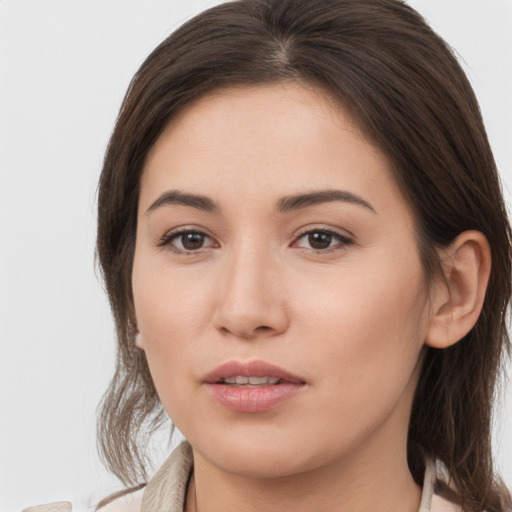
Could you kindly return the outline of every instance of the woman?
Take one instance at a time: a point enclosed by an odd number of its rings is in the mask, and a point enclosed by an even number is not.
[[[177,449],[148,484],[100,504],[100,510],[188,511],[247,510],[510,511],[510,496],[493,472],[490,437],[491,412],[495,388],[509,343],[505,322],[510,295],[510,230],[492,155],[474,94],[454,55],[416,12],[398,0],[243,0],[214,7],[182,26],[149,56],[130,86],[107,151],[99,191],[98,255],[117,325],[119,352],[117,371],[104,401],[99,427],[101,448],[110,469],[128,486],[144,481],[144,432],[163,423],[166,413],[189,441]]]

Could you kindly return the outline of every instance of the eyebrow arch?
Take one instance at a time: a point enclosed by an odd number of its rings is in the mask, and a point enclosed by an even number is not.
[[[211,213],[220,213],[221,209],[218,203],[207,197],[207,196],[181,192],[177,190],[171,190],[165,192],[154,201],[147,210],[146,214],[150,213],[159,207],[166,205],[177,204],[188,206]]]
[[[304,194],[300,194],[284,197],[277,201],[275,208],[277,212],[284,213],[294,211],[315,205],[330,202],[340,201],[361,206],[375,213],[377,213],[371,204],[357,195],[347,191],[341,190],[329,190],[322,190]]]

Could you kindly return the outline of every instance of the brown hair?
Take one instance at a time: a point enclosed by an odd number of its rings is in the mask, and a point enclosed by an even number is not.
[[[458,234],[471,228],[483,232],[490,243],[493,264],[483,310],[471,333],[452,347],[444,350],[426,348],[421,376],[413,405],[409,431],[409,456],[412,473],[421,473],[422,457],[433,456],[445,464],[458,491],[455,497],[466,512],[477,510],[505,511],[509,493],[499,487],[493,469],[490,438],[493,402],[506,353],[511,349],[506,324],[511,288],[511,234],[495,164],[476,99],[465,75],[449,47],[410,6],[399,0],[241,0],[213,7],[187,22],[156,48],[139,69],[127,92],[106,154],[99,186],[97,253],[116,322],[118,349],[116,373],[103,401],[99,423],[99,446],[108,467],[127,485],[145,479],[145,448],[149,434],[166,419],[151,378],[144,353],[134,347],[134,317],[131,278],[140,178],[146,155],[168,122],[182,107],[214,89],[243,84],[253,85],[293,80],[320,86],[354,116],[365,133],[383,150],[391,163],[397,181],[415,212],[423,266],[431,278],[441,269],[436,249],[448,245]]]

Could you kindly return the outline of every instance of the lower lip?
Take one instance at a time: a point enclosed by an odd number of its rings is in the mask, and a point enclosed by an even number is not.
[[[281,384],[257,387],[240,387],[223,384],[206,384],[207,389],[215,400],[227,409],[238,412],[244,412],[253,413],[267,411],[290,399],[302,390],[304,384],[296,383],[283,383]]]

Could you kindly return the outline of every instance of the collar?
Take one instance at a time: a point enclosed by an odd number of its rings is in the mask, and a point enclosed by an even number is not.
[[[188,483],[193,467],[193,458],[191,445],[187,442],[183,442],[176,448],[156,473],[150,480],[145,488],[142,500],[141,512],[183,512],[185,503],[186,494]]]

